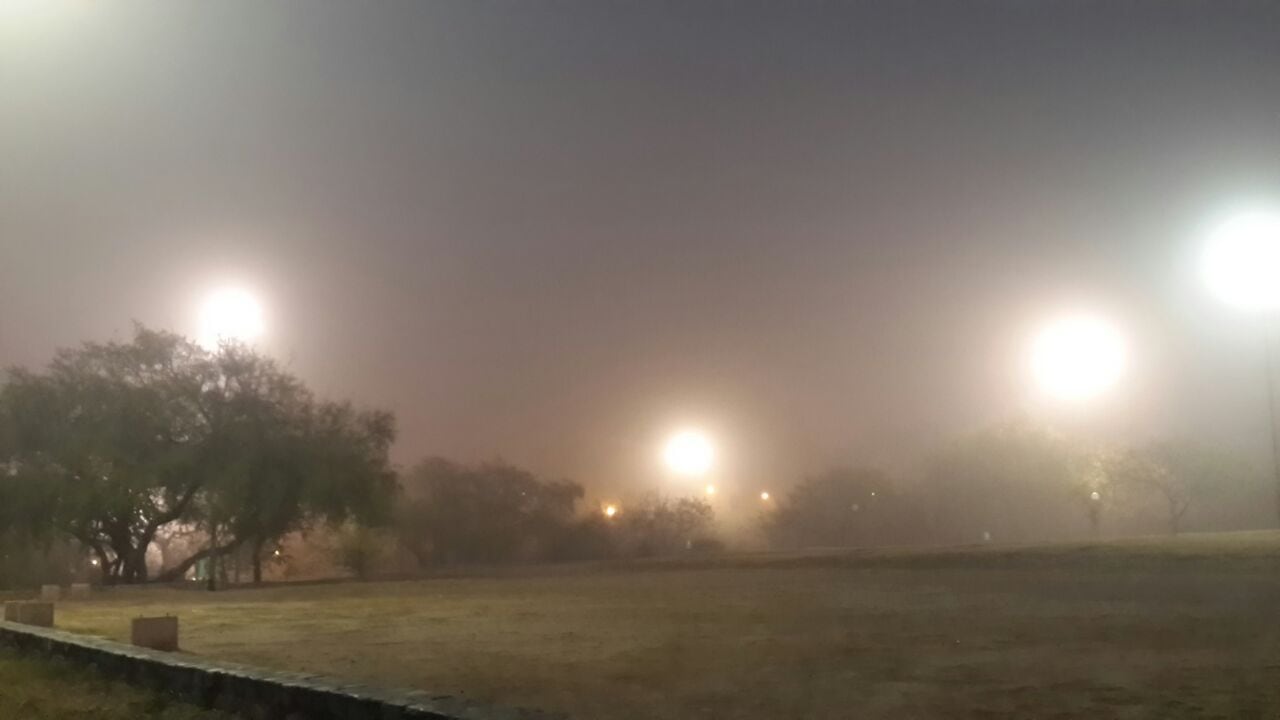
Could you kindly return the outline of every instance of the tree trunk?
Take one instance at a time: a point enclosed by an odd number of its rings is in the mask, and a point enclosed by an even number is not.
[[[99,559],[99,570],[101,577],[101,581],[103,585],[107,585],[111,584],[111,563],[106,553],[100,549],[95,551]]]
[[[215,522],[211,524],[210,534],[209,559],[207,582],[207,590],[212,592],[216,590],[217,559],[218,558],[217,547],[217,524]]]
[[[226,545],[218,547],[207,547],[193,554],[173,567],[164,571],[156,578],[161,581],[170,582],[179,579],[195,564],[206,557],[214,557],[237,547],[239,543],[234,539]]]
[[[262,581],[262,555],[265,539],[261,537],[255,539],[252,556],[253,580],[253,585],[260,585]]]
[[[148,569],[146,565],[146,558],[147,544],[141,544],[138,548],[134,550],[131,556],[131,561],[127,564],[128,572],[128,578],[127,582],[134,583],[145,583],[148,578]]]

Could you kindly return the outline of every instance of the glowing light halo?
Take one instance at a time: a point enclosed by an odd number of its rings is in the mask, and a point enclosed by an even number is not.
[[[1098,396],[1115,385],[1123,374],[1127,363],[1127,349],[1123,336],[1114,324],[1099,316],[1085,313],[1073,313],[1053,319],[1034,339],[1031,352],[1031,368],[1036,383],[1043,392],[1056,399],[1070,401],[1083,401]]]
[[[709,472],[715,460],[715,449],[709,437],[703,432],[693,429],[686,429],[678,432],[670,437],[663,448],[662,457],[667,468],[676,475],[687,477],[701,477]]]
[[[1236,213],[1218,224],[1209,234],[1208,242],[1203,255],[1201,268],[1204,281],[1214,295],[1226,303],[1247,310],[1280,310],[1280,212],[1256,209]]]
[[[251,343],[261,337],[265,329],[262,308],[256,298],[248,291],[238,287],[227,287],[216,290],[206,297],[200,307],[197,343],[209,350],[216,350],[223,342],[236,342]]]

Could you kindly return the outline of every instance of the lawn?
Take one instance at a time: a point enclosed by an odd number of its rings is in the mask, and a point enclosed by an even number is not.
[[[945,551],[740,556],[702,561],[572,568],[407,582],[347,583],[205,593],[166,589],[115,590],[94,601],[60,604],[58,626],[75,631],[123,639],[134,614],[172,612],[181,616],[183,649],[202,655],[381,684],[459,694],[494,703],[557,710],[579,719],[674,718],[1235,718],[1280,717],[1280,533],[1253,533],[1120,543]]]
[[[106,680],[80,666],[58,661],[18,656],[13,650],[0,649],[0,718],[19,720],[232,720],[232,716],[212,711],[206,711],[116,682]]]

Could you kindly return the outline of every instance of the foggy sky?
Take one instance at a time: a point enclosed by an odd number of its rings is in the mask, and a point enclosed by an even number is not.
[[[200,296],[224,283],[249,287],[267,306],[267,347],[323,395],[395,410],[401,425],[395,458],[406,464],[432,452],[470,460],[499,456],[609,492],[663,484],[655,448],[676,425],[703,425],[720,441],[722,483],[777,487],[834,462],[904,463],[956,433],[1021,412],[1097,436],[1202,435],[1256,452],[1266,446],[1260,325],[1207,296],[1193,265],[1207,223],[1239,203],[1280,199],[1280,12],[1258,3],[629,2],[483,1],[408,3],[67,3],[54,12],[0,13],[0,364],[43,365],[58,346],[128,335],[131,320],[193,334]],[[1130,336],[1132,364],[1123,386],[1107,400],[1069,413],[1034,399],[1025,370],[1028,335],[1053,311],[1085,307],[1112,315]]]

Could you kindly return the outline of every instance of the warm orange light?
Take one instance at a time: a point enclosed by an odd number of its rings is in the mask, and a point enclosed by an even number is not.
[[[252,343],[264,333],[263,312],[261,306],[253,295],[241,288],[224,288],[214,292],[207,297],[200,309],[198,343],[209,350],[216,350],[222,342]]]
[[[603,509],[603,513],[607,518],[611,518],[615,516],[618,512],[617,506],[612,504],[607,504]]]
[[[1044,328],[1033,343],[1031,361],[1033,374],[1043,391],[1053,398],[1070,401],[1086,400],[1100,394],[1115,385],[1124,371],[1126,363],[1126,348],[1124,338],[1118,329],[1105,318],[1084,314],[1076,314],[1057,318]]]
[[[717,490],[714,485],[707,485],[705,489],[706,496],[712,496],[716,494]]]
[[[663,450],[663,459],[669,469],[675,474],[688,477],[696,477],[705,475],[714,463],[715,453],[714,447],[708,436],[697,430],[689,429],[678,432],[669,439]]]
[[[771,497],[769,492],[765,491],[760,493],[760,497],[762,501],[768,501]]]

